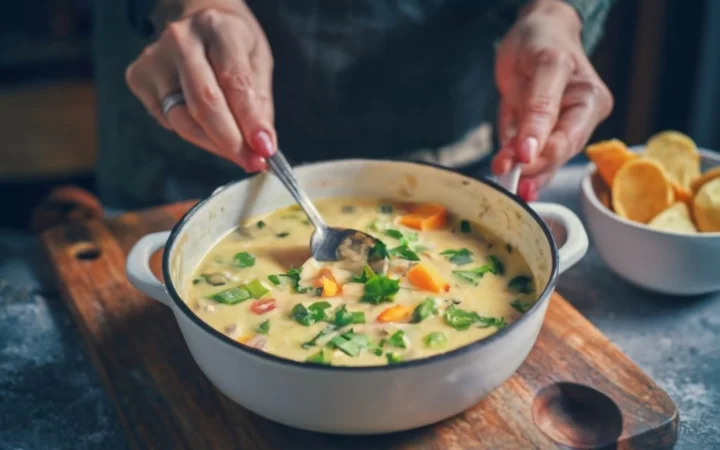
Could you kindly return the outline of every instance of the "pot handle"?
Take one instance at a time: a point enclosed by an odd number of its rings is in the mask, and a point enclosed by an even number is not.
[[[587,252],[589,244],[588,236],[582,223],[575,213],[566,207],[558,204],[550,203],[537,202],[529,204],[543,219],[552,231],[555,240],[559,248],[559,273],[562,273],[577,263]]]
[[[149,234],[141,238],[133,247],[128,255],[126,266],[126,274],[130,282],[140,291],[167,306],[171,306],[171,299],[164,285],[151,271],[149,262],[152,255],[159,249],[165,246],[170,234],[168,231]]]

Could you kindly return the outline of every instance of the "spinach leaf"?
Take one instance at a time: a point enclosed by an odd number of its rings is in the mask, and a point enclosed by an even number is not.
[[[335,313],[334,322],[336,326],[341,327],[352,324],[361,324],[365,323],[365,316],[364,312],[360,311],[355,312],[351,312],[347,310],[346,305],[342,305]]]
[[[389,250],[390,255],[399,257],[399,258],[411,261],[420,261],[419,256],[414,252],[406,245],[402,245]]]
[[[329,325],[324,328],[309,341],[305,342],[300,346],[304,349],[308,349],[316,345],[316,341],[322,337],[327,335],[331,333],[338,328],[332,325]]]
[[[533,281],[531,277],[522,275],[513,278],[509,281],[508,285],[508,289],[512,291],[517,293],[528,294],[534,291]]]
[[[452,263],[456,265],[464,265],[472,262],[472,254],[467,248],[457,249],[458,250],[451,249],[445,250],[439,254],[446,257]]]
[[[300,288],[299,284],[301,276],[301,269],[290,269],[287,273],[283,275],[291,280],[292,286],[295,292],[300,293],[306,293],[314,289],[312,287],[308,287]]]
[[[379,304],[383,302],[390,302],[399,290],[399,280],[393,280],[385,276],[375,274],[365,283],[364,294],[360,301],[373,304]]]
[[[434,298],[428,297],[415,308],[413,312],[412,319],[412,323],[418,323],[425,319],[431,315],[437,313],[437,307]]]
[[[352,357],[357,356],[361,351],[363,349],[369,348],[371,344],[370,338],[364,334],[356,334],[351,331],[349,332],[334,338],[329,343],[331,347],[335,347]]]
[[[533,305],[533,303],[525,303],[520,300],[521,299],[517,299],[510,303],[511,308],[512,307],[521,314],[527,312]]]
[[[234,255],[233,261],[233,265],[237,267],[242,268],[251,267],[255,265],[255,257],[247,252],[241,252]]]
[[[269,274],[268,279],[273,285],[278,286],[282,284],[282,282],[279,275],[270,275]]]
[[[462,310],[452,305],[446,309],[444,316],[445,323],[458,330],[467,330],[471,326],[477,323],[484,327],[494,326],[500,328],[504,327],[506,325],[503,317],[499,318],[485,317],[479,315],[475,312]]]
[[[352,282],[361,283],[365,283],[371,278],[376,275],[372,269],[369,265],[365,265],[363,269],[363,273],[359,276],[353,276],[351,280]]]
[[[312,304],[307,308],[303,305],[301,303],[294,306],[289,316],[302,325],[309,326],[314,323],[319,322],[327,318],[325,310],[331,306],[328,302],[317,302]]]
[[[316,353],[311,355],[306,358],[306,362],[317,364],[326,365],[330,365],[330,358],[325,354],[325,349],[321,349]]]
[[[389,337],[387,342],[391,345],[395,347],[402,348],[406,348],[406,344],[404,338],[404,332],[401,330],[399,330]]]
[[[433,332],[425,336],[424,341],[425,345],[430,348],[441,348],[445,346],[447,339],[444,333],[440,332]]]
[[[503,262],[495,255],[489,255],[489,263],[491,268],[490,271],[496,275],[501,276],[505,274],[505,266]]]
[[[270,327],[270,321],[269,319],[259,324],[256,330],[259,333],[266,335],[269,333]]]
[[[396,229],[388,229],[383,233],[388,236],[397,239],[402,239],[404,234],[400,231]]]
[[[378,240],[373,247],[369,250],[368,255],[368,259],[373,259],[378,258],[382,259],[387,258],[388,254],[387,247],[383,242]]]

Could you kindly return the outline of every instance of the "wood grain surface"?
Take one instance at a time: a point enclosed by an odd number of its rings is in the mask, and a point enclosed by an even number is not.
[[[534,348],[518,372],[477,405],[463,413],[437,424],[411,431],[378,436],[332,436],[298,430],[266,420],[233,403],[213,387],[194,362],[169,309],[137,292],[125,278],[125,257],[134,243],[146,233],[170,229],[193,202],[132,213],[108,220],[96,217],[53,225],[41,232],[41,239],[54,268],[59,288],[87,344],[87,349],[117,407],[132,449],[403,449],[407,450],[581,448],[656,449],[673,448],[676,439],[679,414],[673,402],[657,385],[558,294],[553,294],[544,325]],[[159,274],[160,256],[153,257],[154,270]]]

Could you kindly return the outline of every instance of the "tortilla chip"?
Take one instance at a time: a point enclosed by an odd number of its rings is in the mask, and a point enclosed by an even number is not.
[[[716,178],[720,177],[720,166],[717,166],[701,174],[701,176],[695,179],[691,184],[692,192],[697,193],[704,184]]]
[[[690,234],[694,234],[698,232],[691,218],[689,210],[687,206],[684,202],[677,202],[658,214],[647,224],[651,227],[660,230],[679,233]]]
[[[681,201],[685,203],[689,206],[693,205],[692,204],[693,198],[693,192],[681,186],[675,182],[672,182],[674,192],[676,201]]]
[[[613,180],[617,172],[625,163],[638,157],[635,153],[631,152],[622,141],[615,139],[603,141],[590,145],[586,148],[586,154],[591,161],[595,164],[598,172],[603,180],[608,186],[612,186]]]
[[[647,158],[639,158],[626,163],[617,173],[614,178],[612,188],[613,209],[617,214],[630,220],[642,223],[647,223],[664,210],[674,203],[674,191],[671,183],[661,165],[654,160]]]
[[[684,134],[676,131],[664,131],[651,137],[646,144],[644,155],[658,161],[668,173],[669,178],[680,186],[690,191],[692,181],[700,176],[700,157],[695,142]]]
[[[720,232],[720,178],[715,178],[702,186],[695,197],[693,204],[693,210],[698,229],[703,232]]]

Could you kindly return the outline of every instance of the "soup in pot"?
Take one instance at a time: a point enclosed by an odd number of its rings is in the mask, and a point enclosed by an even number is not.
[[[522,255],[478,225],[447,211],[442,205],[388,202],[377,199],[333,198],[316,201],[316,206],[329,225],[362,230],[380,240],[369,252],[388,257],[382,268],[346,262],[321,263],[311,258],[308,246],[313,228],[302,211],[294,206],[254,218],[224,237],[204,256],[186,290],[185,299],[193,311],[210,326],[243,344],[283,358],[317,364],[351,366],[394,364],[449,351],[487,337],[511,323],[530,308],[537,299],[535,282]]]

